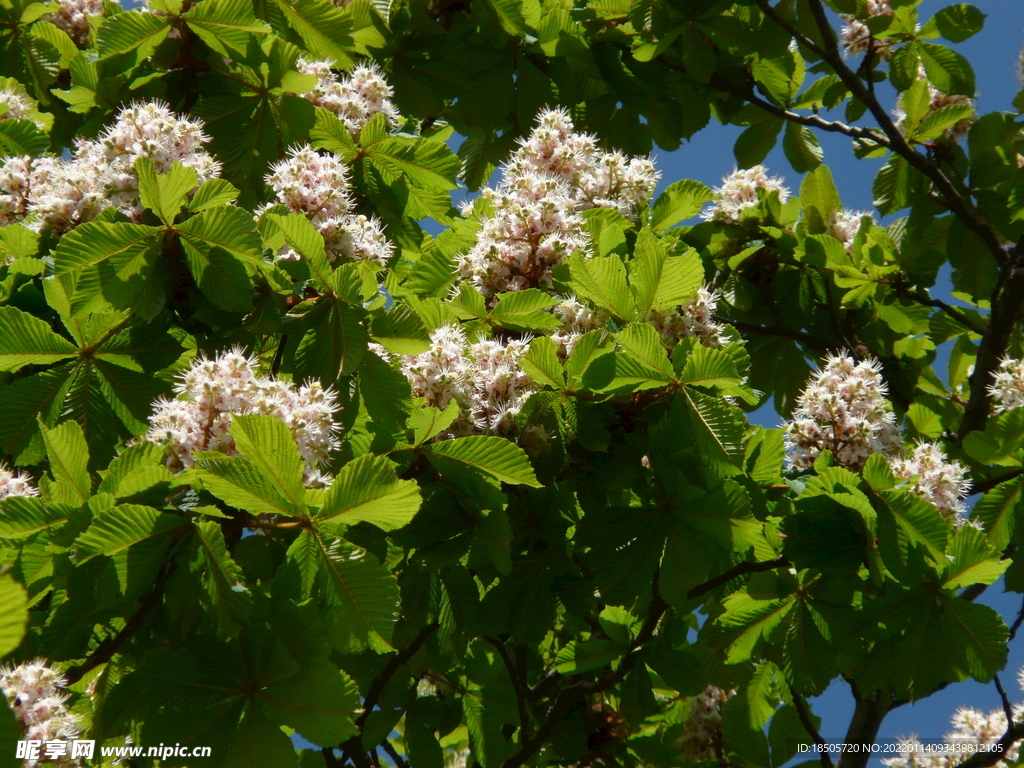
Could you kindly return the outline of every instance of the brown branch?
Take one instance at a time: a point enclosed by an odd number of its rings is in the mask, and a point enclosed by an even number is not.
[[[343,765],[348,759],[360,766],[359,757],[368,761],[362,741],[362,731],[370,715],[373,711],[391,678],[420,650],[426,641],[440,626],[435,622],[422,628],[414,639],[406,646],[390,657],[384,668],[372,681],[363,702],[363,713],[356,719],[355,724],[359,732],[341,745]]]
[[[889,149],[890,144],[886,137],[871,129],[846,124],[840,121],[828,121],[816,114],[810,115],[805,115],[788,110],[759,97],[751,91],[746,93],[738,89],[732,91],[734,95],[781,119],[828,132],[839,133],[855,139],[872,141]]]
[[[988,492],[1003,483],[1014,479],[1024,474],[1024,468],[1016,468],[999,475],[980,481],[972,482],[970,491],[970,495]]]
[[[1014,722],[1013,707],[1005,690],[1002,685],[1001,681],[998,674],[994,674],[994,684],[1000,696],[1003,709],[1008,724]]]
[[[793,703],[801,723],[805,730],[819,748],[820,760],[823,768],[832,768],[833,764],[827,748],[826,742],[817,730],[812,721],[808,710],[803,698],[791,690]]]
[[[1016,742],[1024,738],[1024,723],[1015,723],[1011,720],[1006,730],[993,749],[987,752],[976,752],[967,760],[959,764],[956,768],[988,768],[1005,759],[1010,750]]]
[[[976,323],[961,310],[937,299],[932,298],[926,294],[919,291],[909,290],[902,291],[897,287],[897,293],[901,293],[912,300],[923,305],[939,309],[960,324],[972,332],[980,336],[985,335],[986,329]]]
[[[484,636],[485,640],[496,648],[503,661],[516,696],[521,729],[521,740],[530,739],[531,727],[526,695],[515,665],[504,644],[500,639],[492,636]]]
[[[880,701],[880,693],[876,691],[866,697],[857,699],[856,707],[844,741],[846,745],[859,745],[859,751],[842,753],[839,759],[837,768],[865,768],[869,759],[872,755],[871,747],[875,741],[882,722],[889,709],[885,702]]]
[[[788,567],[791,563],[784,557],[779,557],[772,560],[756,562],[742,562],[731,569],[691,589],[686,595],[689,600],[703,595],[743,575],[771,570],[782,567]]]
[[[1024,624],[1024,603],[1022,603],[1022,608],[1018,611],[1018,615],[1010,629],[1008,639],[1008,643],[1013,641],[1022,624]]]
[[[171,560],[165,565],[164,572],[158,577],[146,599],[120,630],[113,636],[101,642],[82,664],[70,668],[63,673],[66,680],[65,687],[71,686],[93,669],[109,661],[142,625],[148,616],[161,601],[168,581],[177,569],[177,561]]]

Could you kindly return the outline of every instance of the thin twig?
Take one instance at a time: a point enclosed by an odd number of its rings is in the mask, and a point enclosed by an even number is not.
[[[984,335],[986,329],[975,322],[961,310],[948,304],[938,299],[934,299],[921,292],[912,290],[904,291],[896,291],[918,303],[939,309],[972,332],[978,335]]]
[[[1014,479],[1024,474],[1024,468],[1015,468],[999,475],[980,481],[972,482],[970,490],[970,495],[988,492],[1003,483]]]
[[[72,667],[65,671],[66,687],[72,685],[93,669],[109,661],[143,624],[145,620],[162,599],[167,583],[177,569],[177,561],[171,560],[166,565],[163,572],[158,578],[146,599],[120,630],[113,636],[101,642],[82,664]]]
[[[521,741],[529,739],[531,734],[531,728],[526,696],[514,663],[504,644],[499,638],[491,636],[484,636],[486,641],[495,647],[502,659],[516,696],[521,729]]]
[[[994,684],[1000,696],[1004,713],[1008,723],[1013,723],[1014,719],[1013,712],[1013,707],[997,673],[994,676]]]
[[[397,768],[410,768],[409,765],[395,749],[387,739],[383,740],[380,745],[380,746],[393,762]]]
[[[722,574],[707,581],[691,589],[686,595],[689,600],[703,595],[743,575],[766,571],[789,566],[791,561],[784,557],[779,557],[772,560],[756,562],[743,562]]]
[[[1018,615],[1010,629],[1008,639],[1008,643],[1014,640],[1016,635],[1024,621],[1024,603],[1022,603],[1022,608],[1018,611]]]
[[[825,741],[817,730],[812,721],[808,710],[803,698],[791,690],[793,703],[801,723],[808,734],[819,748],[820,762],[824,768],[833,768],[833,764],[827,749]]]

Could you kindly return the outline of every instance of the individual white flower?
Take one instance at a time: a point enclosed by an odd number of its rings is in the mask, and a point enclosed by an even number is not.
[[[400,367],[410,384],[413,396],[426,398],[426,404],[444,410],[453,400],[459,408],[459,415],[452,425],[441,437],[480,434],[512,436],[517,430],[515,418],[535,388],[530,378],[520,366],[519,361],[529,348],[528,342],[517,340],[502,342],[491,338],[470,343],[460,326],[448,324],[430,333],[430,350],[416,355],[401,356]]]
[[[716,321],[714,317],[720,295],[707,287],[701,287],[690,301],[684,306],[661,309],[653,308],[647,312],[646,321],[657,330],[666,349],[673,350],[681,338],[695,338],[704,346],[715,348],[723,348],[730,340],[724,332],[724,326]]]
[[[997,414],[1024,406],[1024,361],[1006,357],[1000,363],[999,368],[992,373],[993,382],[988,387],[987,392],[992,401],[993,412]]]
[[[719,197],[711,206],[702,211],[701,217],[708,221],[718,221],[735,224],[739,222],[741,211],[758,204],[758,190],[762,188],[766,192],[778,191],[781,203],[789,198],[789,190],[782,184],[783,178],[768,176],[766,168],[760,164],[747,169],[736,170],[722,179],[722,185],[714,190]]]
[[[5,227],[24,220],[30,214],[30,201],[33,189],[44,183],[59,165],[59,161],[50,157],[31,158],[27,156],[13,156],[6,159],[0,169],[0,227]]]
[[[39,496],[39,490],[33,485],[31,476],[22,470],[14,469],[0,461],[0,500],[10,497],[18,496],[23,497],[32,497]]]
[[[304,214],[324,238],[326,255],[330,261],[373,261],[382,268],[386,267],[395,247],[386,239],[381,222],[377,219],[354,213],[347,167],[334,156],[320,154],[307,145],[291,149],[285,159],[271,166],[266,182],[274,191],[277,201],[293,212]],[[288,247],[279,254],[278,259],[298,259],[298,254]]]
[[[215,451],[237,456],[233,438],[228,434],[235,415],[257,414],[273,416],[288,427],[306,464],[306,482],[319,484],[324,482],[315,467],[327,460],[331,451],[339,447],[334,416],[338,409],[335,392],[315,381],[299,387],[291,383],[259,375],[256,370],[257,360],[244,355],[238,348],[212,358],[197,358],[175,387],[177,398],[158,401],[155,405],[146,439],[170,449],[168,463],[172,470],[192,466],[195,452]]]
[[[551,308],[552,313],[563,323],[562,327],[553,332],[550,337],[557,347],[559,355],[563,360],[569,357],[580,337],[590,331],[605,327],[610,317],[609,313],[605,310],[594,308],[580,301],[573,295]]]
[[[43,741],[76,739],[80,734],[79,718],[67,711],[68,696],[62,690],[66,684],[66,679],[44,659],[39,658],[19,665],[0,667],[0,686],[10,707],[21,726],[23,739]],[[23,764],[25,768],[35,768],[39,765],[54,765],[68,767],[78,764],[66,755],[50,760],[43,756],[40,760],[28,758]]]
[[[799,399],[791,419],[786,424],[787,461],[789,465],[800,468],[810,467],[823,450],[831,451],[837,464],[856,470],[860,469],[873,453],[896,454],[901,448],[900,431],[886,396],[887,388],[881,376],[881,365],[876,359],[868,359],[858,363],[843,352],[826,356],[824,365],[812,376]]]
[[[704,691],[690,699],[690,708],[684,727],[684,734],[676,741],[676,747],[680,750],[683,760],[697,762],[719,760],[722,743],[722,708],[736,691],[728,692],[714,686],[708,686]]]
[[[357,138],[362,130],[374,115],[383,114],[391,131],[398,127],[400,120],[400,113],[392,101],[393,90],[375,64],[357,66],[348,76],[340,78],[332,69],[330,61],[311,61],[301,58],[296,61],[296,68],[300,73],[317,76],[317,84],[309,91],[301,95],[315,105],[327,109],[337,115],[353,138]]]
[[[120,111],[114,124],[103,131],[96,140],[78,140],[72,159],[58,164],[42,183],[34,185],[29,197],[31,211],[39,216],[39,226],[63,232],[92,219],[104,208],[114,206],[132,220],[139,221],[144,209],[140,201],[135,163],[142,158],[150,158],[159,174],[168,172],[175,161],[196,170],[199,184],[219,176],[220,164],[202,147],[208,140],[201,121],[176,115],[162,102],[134,103]]]
[[[966,470],[958,461],[948,461],[945,454],[937,443],[919,442],[908,457],[890,457],[889,461],[894,474],[897,478],[913,482],[910,491],[934,505],[940,512],[962,524],[964,520],[958,516],[966,510],[964,502],[971,484],[965,479]]]
[[[57,11],[49,16],[49,20],[69,35],[78,47],[83,48],[88,45],[91,28],[89,21],[89,16],[102,16],[105,11],[103,0],[61,0]]]
[[[975,106],[975,99],[969,96],[956,94],[957,95],[946,94],[938,90],[931,82],[927,82],[929,106],[922,120],[941,108],[948,106]],[[976,112],[972,112],[969,116],[962,119],[946,130],[943,135],[948,142],[957,142],[966,137],[972,127],[978,118]],[[906,113],[903,104],[901,95],[893,112],[896,128],[904,132],[905,128]],[[920,67],[916,76],[920,80],[926,80],[926,72]]]
[[[871,35],[867,24],[853,16],[841,15],[844,25],[841,31],[841,42],[847,55],[856,56],[866,53],[871,45]],[[887,0],[866,0],[868,18],[893,15],[893,11]],[[888,60],[891,55],[889,43],[875,40],[874,55],[883,60]]]
[[[842,243],[847,252],[851,251],[854,239],[859,231],[864,217],[870,217],[872,225],[876,223],[873,216],[868,212],[843,209],[834,213],[829,220],[827,233]]]

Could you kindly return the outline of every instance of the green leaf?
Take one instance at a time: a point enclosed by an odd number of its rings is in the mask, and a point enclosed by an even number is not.
[[[388,310],[373,314],[369,332],[371,337],[388,351],[395,354],[409,355],[422,353],[429,349],[429,334],[421,319],[412,308],[404,304],[394,304]]]
[[[609,311],[621,319],[630,321],[635,315],[635,305],[626,282],[626,271],[620,258],[616,254],[607,256],[587,259],[578,254],[569,260],[572,285],[578,295]]]
[[[459,414],[459,407],[456,401],[452,400],[444,410],[432,407],[418,407],[413,409],[409,416],[408,425],[414,434],[413,441],[413,446],[418,447],[450,427]]]
[[[290,517],[303,516],[306,507],[295,507],[263,473],[258,465],[244,458],[228,457],[215,453],[205,453],[198,456],[196,463],[199,469],[199,477],[204,487],[231,506],[255,514],[283,514]]]
[[[296,768],[298,755],[288,736],[257,710],[249,708],[237,729],[224,757],[223,768]]]
[[[250,41],[255,36],[261,36],[270,32],[270,28],[255,16],[251,0],[201,0],[182,15],[191,29],[207,44],[222,55],[245,54]]]
[[[522,291],[497,295],[497,304],[488,315],[488,319],[499,327],[522,332],[540,332],[561,326],[561,322],[551,314],[542,310],[558,303],[557,299],[537,289],[532,288]]]
[[[976,91],[974,70],[968,60],[962,55],[945,46],[919,41],[917,44],[921,60],[930,83],[943,93],[964,95],[973,97]]]
[[[838,191],[833,181],[831,173],[827,166],[820,165],[804,177],[800,189],[800,199],[806,215],[809,208],[813,206],[817,213],[817,231],[823,231],[831,219],[832,215],[842,210],[842,205]]]
[[[397,581],[388,569],[364,551],[353,548],[344,541],[326,539],[320,532],[313,531],[302,533],[289,551],[289,557],[305,547],[311,551],[315,570],[315,583],[327,606],[336,609],[332,643],[341,650],[369,647],[379,652],[389,650],[393,630],[399,607]]]
[[[401,528],[410,522],[420,507],[421,500],[418,484],[410,480],[399,480],[393,463],[382,457],[365,454],[345,465],[337,475],[323,499],[322,505],[315,517],[318,526],[331,533],[341,534],[344,528],[360,522],[368,522],[385,531]]]
[[[258,264],[262,254],[262,244],[251,215],[242,208],[224,206],[210,209],[178,225],[181,241],[188,265],[200,289],[214,304],[227,311],[242,312],[248,311],[252,305],[253,285],[246,267]],[[214,0],[204,0],[203,5]]]
[[[687,179],[678,181],[668,186],[655,202],[652,208],[650,226],[656,233],[670,228],[681,222],[698,214],[707,202],[712,201],[715,197],[713,190],[701,182]]]
[[[375,356],[366,354],[369,335],[361,320],[365,312],[333,296],[323,296],[303,318],[303,323],[312,327],[301,338],[295,353],[295,377],[302,379],[319,379],[326,385],[332,384],[341,376],[349,374],[357,368],[364,357]]]
[[[914,138],[922,141],[935,139],[960,122],[969,118],[975,113],[974,107],[967,105],[947,105],[930,112],[917,128]]]
[[[737,409],[720,399],[685,387],[683,392],[676,399],[673,408],[678,409],[683,416],[689,436],[698,452],[712,459],[724,461],[730,464],[741,465],[743,454],[743,420]]]
[[[67,521],[67,508],[60,505],[44,503],[41,499],[33,497],[19,497],[13,496],[0,501],[0,509],[3,513],[0,517],[0,539],[8,539],[12,540],[23,539],[62,525]]]
[[[157,228],[134,224],[95,221],[80,225],[61,238],[54,252],[54,272],[56,276],[67,276],[62,280],[71,296],[71,312],[76,317],[95,311],[119,310],[128,308],[141,293],[156,262],[158,249],[163,239],[163,231]]]
[[[941,576],[943,587],[949,589],[963,588],[976,584],[992,584],[1000,578],[1011,563],[1010,559],[1003,560],[1000,552],[991,547],[984,533],[970,526],[962,526],[957,532],[950,545],[948,554],[951,561],[944,566]]]
[[[270,720],[289,726],[304,738],[321,747],[333,747],[358,733],[354,723],[354,714],[359,705],[359,693],[355,682],[326,659],[313,659],[291,679],[268,686],[259,693]]]
[[[37,157],[45,153],[49,145],[49,137],[30,119],[0,119],[0,158],[25,155],[33,157]]]
[[[785,135],[783,139],[783,146],[786,156],[796,173],[803,173],[814,170],[821,164],[824,153],[819,144],[815,133],[808,127],[791,122],[787,122]]]
[[[621,643],[608,640],[597,639],[577,643],[572,641],[560,649],[555,659],[555,669],[562,674],[580,674],[607,666],[618,660],[626,650]]]
[[[217,178],[204,182],[196,191],[189,204],[189,210],[194,213],[199,213],[210,208],[222,206],[233,202],[238,198],[239,190],[225,180]]]
[[[286,0],[277,0],[276,5],[303,42],[306,48],[318,58],[332,60],[337,68],[348,69],[353,65],[352,19],[350,15],[327,0],[297,0],[293,2]]]
[[[1016,525],[1017,518],[1023,508],[1022,501],[1024,497],[1024,477],[1019,477],[1013,480],[999,485],[984,495],[973,510],[973,517],[981,521],[989,538],[990,545],[999,552],[1003,551],[1012,539]]]
[[[139,51],[136,55],[139,60],[146,58],[166,37],[171,29],[170,19],[165,16],[160,16],[147,10],[137,9],[113,15],[105,18],[98,34],[98,52],[101,60],[134,51]]]
[[[644,228],[638,237],[633,259],[629,264],[629,283],[635,297],[639,316],[644,317],[650,309],[662,309],[685,304],[693,297],[704,282],[704,270],[699,255],[690,248],[682,256],[670,256],[666,245],[655,238],[649,229]]]
[[[557,348],[549,337],[544,336],[531,340],[528,352],[519,361],[520,366],[530,377],[534,382],[560,389],[565,388],[565,374],[558,358]]]
[[[302,483],[304,464],[293,435],[286,425],[276,417],[268,415],[234,415],[229,433],[234,439],[237,450],[244,455],[287,501],[291,508],[301,511],[305,510],[305,489]]]
[[[77,352],[75,345],[52,331],[48,323],[27,313],[10,306],[2,306],[0,310],[0,371],[16,371],[27,365],[42,365],[54,363],[73,357]]]
[[[884,216],[909,206],[912,181],[912,170],[905,159],[893,153],[885,165],[881,168],[876,176],[873,187],[874,204]]]
[[[527,34],[529,29],[522,12],[523,3],[518,0],[485,0],[483,6],[489,15],[493,17],[504,31],[513,36],[520,37]]]
[[[774,147],[784,124],[782,119],[764,115],[759,113],[755,119],[751,120],[749,127],[744,130],[737,139],[734,146],[734,154],[739,168],[744,169],[750,168],[761,163]]]
[[[735,363],[728,353],[722,350],[696,345],[691,353],[687,356],[685,364],[679,376],[679,381],[683,383],[722,387],[726,387],[739,384],[742,380]]]
[[[24,635],[28,620],[28,596],[24,588],[19,584],[8,574],[2,574],[0,578],[0,656],[5,656],[19,646]]]
[[[145,157],[136,161],[135,168],[139,178],[139,190],[142,204],[156,213],[165,224],[171,225],[184,204],[187,194],[198,186],[198,174],[193,168],[189,168],[176,161],[172,163],[170,171],[165,174],[158,174],[152,160]]]
[[[235,638],[248,619],[252,606],[252,597],[245,585],[245,575],[229,553],[221,525],[213,520],[196,523],[197,540],[206,564],[202,579],[206,597],[211,607],[218,635],[226,639]]]
[[[963,42],[979,32],[983,27],[987,15],[974,6],[966,3],[961,3],[942,8],[923,26],[920,32],[921,36],[937,33],[949,41],[957,43]]]
[[[51,430],[41,425],[43,440],[45,444],[51,472],[60,489],[67,491],[54,499],[78,504],[86,503],[91,495],[91,482],[88,471],[89,453],[82,429],[75,421],[68,420]]]
[[[439,442],[424,448],[424,452],[442,475],[449,464],[465,466],[481,472],[501,482],[512,484],[523,484],[533,487],[540,487],[528,458],[523,450],[504,438],[493,436],[473,436]]]

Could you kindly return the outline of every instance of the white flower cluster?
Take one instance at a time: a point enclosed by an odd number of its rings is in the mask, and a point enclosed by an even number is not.
[[[604,327],[610,318],[609,313],[604,310],[592,307],[580,301],[576,296],[572,295],[553,307],[551,311],[564,325],[553,333],[550,338],[557,346],[559,355],[563,359],[567,358],[572,352],[578,340],[589,331],[596,330]]]
[[[783,178],[768,176],[766,168],[760,164],[747,169],[736,170],[722,179],[722,185],[714,190],[719,197],[711,206],[702,211],[701,217],[708,221],[717,221],[734,224],[739,223],[741,211],[754,206],[759,202],[758,190],[762,188],[766,192],[778,191],[782,203],[789,198],[789,189],[782,185]]]
[[[865,462],[874,453],[897,454],[902,446],[899,429],[886,397],[887,388],[881,376],[879,361],[870,359],[857,363],[846,353],[827,355],[824,365],[812,377],[799,399],[791,419],[786,425],[787,461],[790,466],[809,468],[824,450],[831,451],[837,464],[856,470],[863,468]]]
[[[951,719],[953,730],[945,735],[944,742],[954,748],[947,751],[926,751],[920,741],[914,736],[900,740],[906,750],[896,757],[882,759],[882,764],[888,768],[953,768],[965,761],[981,747],[991,747],[997,744],[1007,729],[1007,719],[1002,707],[986,713],[972,707],[962,707],[957,709]],[[1019,746],[1015,743],[1005,750],[1001,759],[994,763],[995,768],[1006,768],[1017,763]],[[1024,704],[1015,704],[1012,709],[1013,721],[1020,722],[1024,717]],[[1018,673],[1018,679],[1024,689],[1023,670]]]
[[[49,178],[58,168],[60,163],[57,159],[49,157],[31,158],[27,156],[13,156],[8,158],[0,168],[0,227],[5,227],[24,220],[29,214],[34,190],[45,185]]]
[[[1007,357],[1001,361],[998,369],[992,373],[993,382],[988,388],[988,393],[993,403],[993,411],[997,414],[1024,406],[1024,360],[1018,360]]]
[[[587,254],[591,250],[580,211],[598,207],[615,209],[627,216],[635,217],[639,207],[651,197],[659,176],[650,159],[632,158],[599,149],[593,136],[576,133],[572,122],[563,110],[542,111],[535,128],[503,170],[498,188],[483,190],[492,207],[482,221],[477,243],[460,258],[459,272],[489,299],[498,293],[535,288],[552,290],[552,270],[577,249]]]
[[[854,239],[861,228],[862,221],[865,216],[871,218],[871,223],[875,224],[874,218],[869,212],[848,210],[844,209],[833,214],[829,222],[827,233],[842,243],[847,251],[851,251]]]
[[[573,122],[564,110],[548,110],[538,114],[536,126],[528,137],[520,142],[520,147],[503,170],[503,182],[508,185],[519,179],[551,178],[565,183],[578,211],[593,208],[611,208],[630,218],[635,218],[640,207],[650,200],[660,176],[650,158],[628,157],[619,152],[601,150],[593,136],[576,132]]]
[[[0,668],[0,683],[7,701],[23,729],[22,739],[43,741],[75,739],[79,734],[79,722],[77,717],[67,711],[67,695],[59,691],[66,683],[65,678],[42,658],[13,667],[7,666]],[[78,763],[65,756],[46,761],[46,765],[72,766]],[[33,768],[40,764],[40,760],[28,759],[24,763],[25,768]]]
[[[695,338],[704,346],[715,348],[722,348],[730,341],[729,337],[724,334],[724,326],[716,321],[714,316],[720,296],[717,292],[702,286],[691,301],[684,306],[667,309],[651,308],[645,320],[657,330],[664,346],[670,350],[674,349],[679,340],[685,337]]]
[[[841,31],[841,41],[847,54],[851,56],[856,56],[866,53],[871,45],[871,33],[866,23],[852,16],[840,15],[845,24]],[[867,0],[867,13],[869,18],[892,15],[893,11],[887,0]],[[874,55],[883,60],[888,60],[891,55],[888,44],[881,41],[875,41]]]
[[[708,686],[705,690],[690,700],[690,709],[684,728],[684,734],[676,743],[676,747],[680,750],[683,760],[692,762],[715,761],[720,759],[722,740],[722,708],[736,691],[727,692],[714,686]]]
[[[35,104],[32,99],[15,87],[8,85],[0,89],[0,107],[7,107],[0,116],[0,120],[27,119],[32,120],[40,127],[44,126],[35,113]]]
[[[317,76],[317,86],[302,95],[316,106],[324,108],[337,115],[353,138],[357,138],[361,131],[374,115],[383,114],[391,130],[399,127],[400,113],[392,101],[393,90],[375,64],[358,66],[348,75],[340,79],[334,72],[329,61],[310,61],[300,57],[295,64],[299,73]]]
[[[97,140],[78,140],[71,161],[58,161],[46,169],[46,173],[25,182],[28,192],[28,211],[38,217],[35,225],[63,232],[92,219],[104,208],[114,206],[133,220],[139,220],[143,211],[138,192],[138,178],[133,166],[139,158],[151,158],[158,172],[166,173],[175,161],[195,170],[200,184],[219,175],[221,166],[202,146],[209,139],[203,132],[202,122],[177,116],[162,102],[134,103],[119,112],[116,123],[102,132]]]
[[[287,158],[273,165],[265,179],[276,195],[277,201],[294,213],[303,213],[324,238],[326,255],[330,261],[372,261],[385,268],[395,248],[385,237],[382,224],[376,217],[370,218],[354,213],[347,167],[333,155],[321,155],[308,146],[292,148]],[[298,254],[286,247],[279,255],[279,259],[299,259]]]
[[[964,519],[958,516],[966,510],[963,500],[969,492],[970,484],[965,478],[966,470],[958,461],[948,461],[946,455],[937,443],[920,442],[907,458],[891,457],[890,462],[894,475],[898,478],[912,482],[911,492],[929,502],[945,515],[951,517],[959,524],[963,524]]]
[[[425,397],[427,405],[444,409],[453,401],[457,403],[460,412],[457,419],[441,437],[474,434],[510,436],[518,431],[515,418],[534,389],[531,379],[520,367],[519,360],[528,351],[529,343],[517,340],[502,342],[489,338],[470,344],[463,329],[455,325],[445,325],[430,333],[430,349],[420,354],[403,356],[400,363],[401,369],[411,386],[413,397]]]
[[[233,438],[228,433],[235,415],[257,414],[273,416],[288,427],[306,464],[305,480],[308,485],[322,485],[326,481],[316,468],[339,445],[334,417],[338,409],[335,392],[315,381],[298,388],[291,383],[257,375],[257,361],[234,349],[211,359],[197,358],[175,387],[177,399],[160,399],[155,405],[146,439],[171,449],[167,464],[173,469],[192,466],[194,452],[215,451],[237,456]]]
[[[59,8],[49,18],[55,25],[67,33],[78,47],[82,48],[88,45],[91,27],[89,21],[89,16],[102,16],[105,11],[103,0],[60,0]]]
[[[25,497],[32,497],[40,495],[38,489],[33,485],[31,476],[21,470],[12,468],[0,461],[0,500],[10,497],[18,496]]]
[[[953,95],[942,93],[928,81],[929,108],[924,118],[945,106],[975,106],[975,98],[963,95]],[[978,119],[976,113],[972,113],[967,117],[960,120],[944,132],[944,138],[950,142],[957,142],[966,137],[971,128]],[[906,117],[901,95],[893,112],[896,127],[903,132]],[[918,80],[926,80],[926,74],[923,69],[919,69],[917,75]]]

